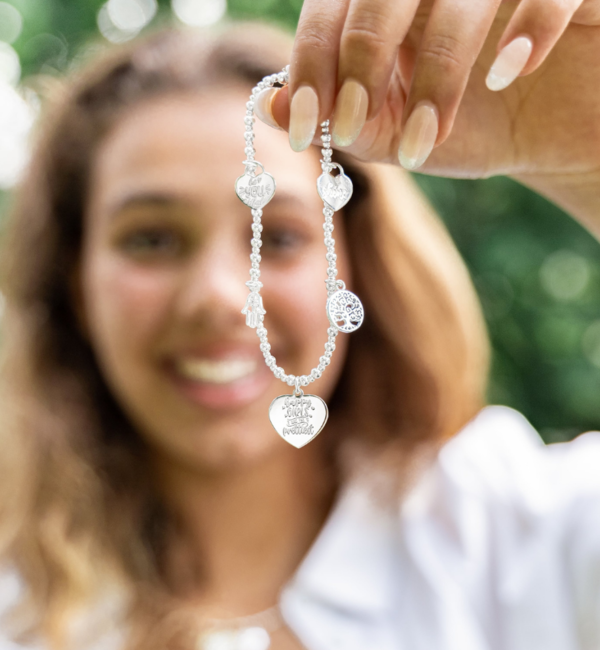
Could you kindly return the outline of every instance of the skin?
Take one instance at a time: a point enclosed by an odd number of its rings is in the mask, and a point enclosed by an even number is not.
[[[440,124],[436,146],[418,172],[458,178],[484,178],[500,174],[508,175],[555,201],[599,237],[600,233],[600,45],[600,0],[552,2],[535,0],[464,2],[456,0],[411,0],[305,0],[290,66],[290,85],[276,93],[272,105],[273,117],[285,130],[289,126],[289,99],[300,85],[313,86],[319,99],[321,121],[333,112],[337,93],[345,80],[351,78],[365,86],[370,100],[367,121],[355,142],[343,149],[362,160],[399,164],[397,153],[403,128],[413,108],[422,101],[434,105]],[[533,52],[521,75],[506,89],[495,93],[485,87],[485,78],[497,53],[517,36],[528,35],[533,41]]]
[[[250,90],[241,86],[184,96],[166,96],[133,108],[123,116],[100,145],[94,163],[84,239],[80,283],[82,321],[108,383],[147,443],[159,490],[183,523],[183,557],[204,557],[205,587],[201,596],[185,583],[190,569],[178,562],[182,548],[173,549],[173,587],[213,616],[247,615],[275,604],[280,589],[307,551],[327,515],[335,487],[323,465],[320,438],[299,451],[279,438],[268,420],[268,407],[275,396],[292,391],[266,368],[255,331],[247,327],[241,311],[248,292],[251,214],[233,192],[234,177],[244,172],[241,110]],[[259,160],[276,175],[277,193],[264,211],[261,274],[267,327],[273,354],[288,373],[308,373],[323,353],[327,327],[322,202],[316,191],[316,180],[321,171],[316,149],[297,154],[289,149],[286,134],[257,123],[256,138]],[[256,369],[246,378],[221,384],[192,380],[182,374],[182,363],[204,359],[219,361],[233,358],[256,363]],[[340,336],[329,368],[309,389],[327,401],[333,392],[345,359],[348,338]],[[334,216],[338,274],[350,285],[351,277],[340,212]]]

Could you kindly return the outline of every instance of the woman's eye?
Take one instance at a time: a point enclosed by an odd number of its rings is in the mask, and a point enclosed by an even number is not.
[[[262,234],[262,252],[282,253],[291,252],[301,247],[305,241],[305,237],[296,231],[285,229],[266,229]]]
[[[141,258],[154,258],[175,257],[181,253],[184,248],[182,238],[179,234],[167,229],[144,229],[132,232],[126,235],[121,239],[120,246],[126,253]]]

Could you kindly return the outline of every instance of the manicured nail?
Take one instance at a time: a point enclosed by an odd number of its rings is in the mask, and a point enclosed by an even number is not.
[[[333,118],[332,139],[337,146],[348,146],[355,141],[365,123],[368,106],[368,95],[366,89],[359,83],[351,79],[347,79],[344,83],[339,91],[335,106]]]
[[[274,119],[271,107],[275,96],[278,91],[278,88],[267,88],[258,93],[255,98],[254,111],[257,117],[267,125],[279,130],[283,130]]]
[[[401,140],[398,154],[401,165],[408,170],[413,170],[421,166],[429,156],[434,146],[438,132],[438,120],[436,108],[430,102],[419,102],[406,122]]]
[[[309,86],[302,86],[295,93],[292,99],[290,107],[290,114],[289,137],[290,145],[293,150],[299,152],[308,148],[312,142],[316,130],[319,110],[317,93]]]
[[[486,79],[486,84],[489,89],[493,91],[498,91],[504,89],[513,82],[524,68],[528,61],[532,52],[533,44],[530,38],[524,36],[516,38],[512,41],[501,50],[491,67]]]

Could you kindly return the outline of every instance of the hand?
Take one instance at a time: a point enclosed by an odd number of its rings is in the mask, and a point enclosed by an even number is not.
[[[295,151],[307,148],[311,143],[320,144],[316,125],[333,115],[333,145],[364,161],[400,162],[406,167],[437,175],[474,178],[503,174],[572,174],[600,172],[600,0],[421,0],[305,0],[298,28],[290,69],[290,86],[270,95],[262,113],[271,111],[276,122],[290,132],[290,142]]]

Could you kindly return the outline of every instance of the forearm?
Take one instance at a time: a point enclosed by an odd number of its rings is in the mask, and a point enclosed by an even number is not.
[[[557,175],[537,175],[529,174],[512,176],[513,179],[541,194],[556,204],[576,219],[600,241],[600,165],[594,171],[583,174]]]

